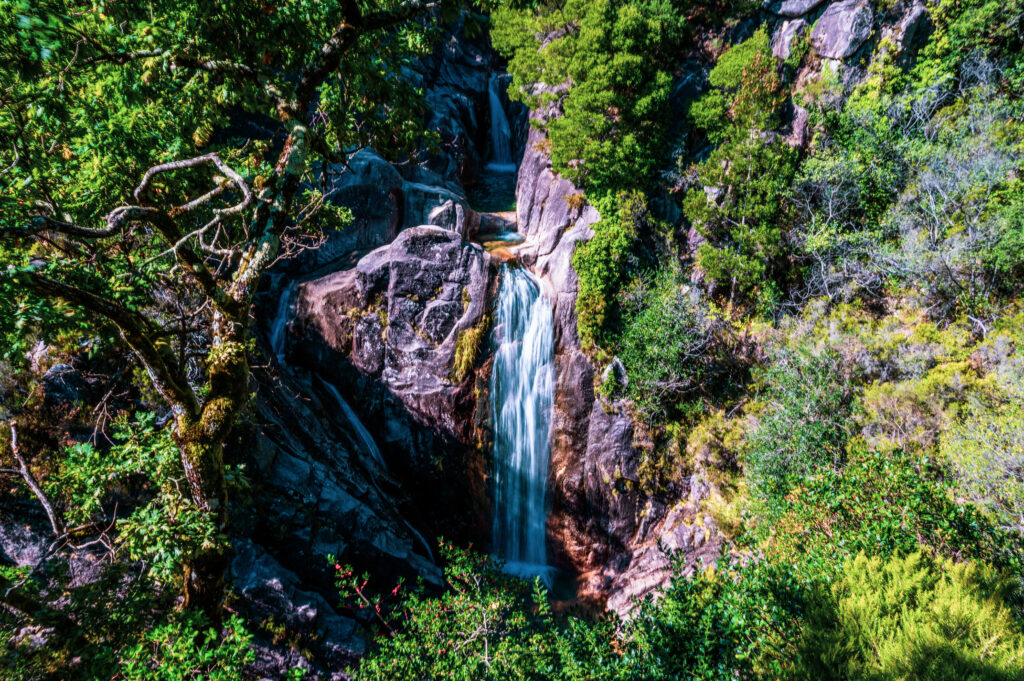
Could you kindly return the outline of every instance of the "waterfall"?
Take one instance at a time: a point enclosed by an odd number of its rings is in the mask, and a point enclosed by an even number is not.
[[[292,280],[282,291],[278,304],[275,316],[271,324],[269,338],[271,349],[280,364],[284,364],[287,336],[286,332],[291,310],[292,303],[297,286],[297,281]]]
[[[345,418],[352,427],[361,446],[366,454],[378,464],[382,470],[388,470],[381,452],[370,433],[351,407],[332,383],[318,377],[320,382],[335,401]],[[413,536],[421,545],[430,559],[434,561],[434,555],[430,545],[420,532],[407,520],[402,518],[403,523]],[[383,495],[374,478],[371,478],[375,487]]]
[[[491,162],[487,164],[487,168],[499,172],[516,172],[516,167],[512,155],[510,126],[503,107],[499,91],[503,74],[493,73],[489,80],[489,104],[491,123]]]
[[[494,417],[494,457],[495,481],[494,550],[507,564],[507,571],[520,575],[550,577],[546,554],[546,492],[549,458],[550,423],[554,389],[553,352],[553,316],[550,302],[542,293],[537,279],[524,268],[505,264],[502,269],[493,333],[494,358],[491,381],[491,406]]]
[[[352,442],[358,444],[370,458],[377,462],[382,468],[386,469],[386,465],[381,452],[367,429],[334,385],[320,378],[321,383],[328,391],[355,432],[358,443]]]

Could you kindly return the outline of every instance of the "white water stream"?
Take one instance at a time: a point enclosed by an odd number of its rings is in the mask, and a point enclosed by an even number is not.
[[[551,576],[546,553],[546,497],[549,456],[550,422],[554,388],[553,352],[553,317],[551,305],[534,276],[523,267],[503,265],[491,339],[495,348],[491,382],[491,405],[494,421],[495,504],[494,513],[494,550],[506,563],[506,571],[523,576],[540,576],[548,581]]]
[[[489,110],[491,122],[491,161],[486,165],[487,169],[498,172],[515,172],[516,168],[511,147],[511,132],[510,125],[503,107],[499,91],[502,74],[496,73],[489,78]]]
[[[283,290],[279,299],[275,316],[271,323],[269,338],[271,349],[281,365],[285,363],[287,332],[287,325],[291,316],[291,309],[298,282],[293,279]]]

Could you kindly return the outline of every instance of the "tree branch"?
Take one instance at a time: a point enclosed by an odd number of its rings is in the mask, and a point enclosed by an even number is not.
[[[157,336],[157,331],[145,317],[101,296],[66,283],[55,280],[33,271],[23,280],[29,288],[44,296],[61,298],[77,306],[106,318],[118,327],[124,339],[141,359],[156,389],[175,412],[199,413],[198,401],[175,358],[170,346],[155,344],[152,339]]]
[[[37,498],[47,514],[55,537],[59,539],[64,533],[63,524],[54,509],[51,503],[35,479],[19,449],[17,432],[15,420],[10,420],[8,424],[11,438],[10,445],[12,454],[19,466],[19,471],[26,484]]]
[[[26,237],[45,232],[53,232],[74,238],[93,239],[105,238],[114,235],[121,225],[117,224],[111,225],[108,220],[108,226],[104,228],[89,228],[56,219],[49,216],[40,216],[32,219],[28,224],[15,227],[11,227],[0,230],[0,237],[11,236],[15,237],[22,236]]]

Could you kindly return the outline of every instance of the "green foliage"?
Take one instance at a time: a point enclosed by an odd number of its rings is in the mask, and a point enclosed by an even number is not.
[[[915,77],[920,83],[936,82],[956,75],[965,60],[969,59],[974,52],[981,50],[996,59],[1007,58],[1019,66],[1022,58],[1022,36],[1024,31],[1024,4],[1019,0],[940,0],[930,10],[936,30],[922,51],[922,56],[915,68]]]
[[[39,681],[56,678],[68,681],[96,681],[100,679],[133,679],[139,681],[189,681],[244,678],[243,667],[254,660],[251,637],[238,617],[231,617],[220,632],[210,626],[202,614],[193,612],[174,613],[171,600],[132,566],[116,562],[107,566],[95,581],[73,584],[72,577],[61,565],[49,575],[62,592],[60,609],[43,604],[40,581],[31,578],[16,589],[18,595],[40,605],[27,622],[19,617],[16,610],[0,609],[0,676],[21,681]],[[4,579],[21,579],[30,569],[21,569],[22,575],[11,575],[7,567],[0,567],[0,586],[6,593],[9,583]]]
[[[140,641],[120,651],[120,665],[117,678],[132,681],[233,681],[239,678],[245,665],[254,661],[256,655],[250,646],[252,636],[245,629],[240,619],[234,615],[226,622],[223,635],[212,629],[204,629],[201,617],[194,615],[180,615],[173,618],[142,633]]]
[[[666,270],[639,276],[623,294],[623,326],[618,347],[618,355],[626,369],[628,379],[627,394],[640,412],[649,415],[663,414],[665,409],[700,383],[706,365],[705,350],[710,341],[710,324],[691,298],[690,289],[678,271]]]
[[[887,452],[871,451],[857,444],[852,449],[842,469],[825,468],[807,477],[784,498],[765,505],[760,510],[765,521],[756,531],[770,559],[803,566],[811,574],[834,575],[845,561],[860,551],[874,556],[887,556],[924,550],[931,554],[984,561],[1019,575],[1024,565],[1021,539],[994,527],[974,505],[956,501],[941,469],[928,459],[899,451]]]
[[[1024,395],[1019,382],[1014,382],[1004,391],[987,399],[979,399],[971,403],[943,435],[940,451],[953,468],[966,495],[993,513],[996,520],[1001,526],[1020,532],[1024,531],[1024,480],[1020,479],[1024,466]]]
[[[1024,632],[1005,603],[1011,585],[984,564],[928,560],[919,552],[886,560],[860,554],[847,563],[826,605],[813,609],[801,641],[803,665],[797,678],[814,679],[904,679],[908,681],[1007,681],[1024,676]]]
[[[365,607],[374,607],[391,635],[377,639],[374,648],[353,672],[353,679],[390,679],[395,681],[443,678],[466,681],[524,678],[526,670],[545,668],[544,656],[551,653],[540,638],[550,614],[544,592],[537,581],[532,590],[527,583],[507,576],[493,559],[442,544],[442,556],[446,562],[444,594],[433,598],[422,588],[414,589],[406,595],[394,613],[382,613],[379,602],[364,601]],[[346,571],[339,572],[342,587],[347,591],[360,588],[358,578],[350,582]]]
[[[767,404],[756,427],[749,433],[745,454],[745,466],[755,491],[765,499],[782,497],[805,477],[823,469],[840,470],[850,432],[852,390],[838,371],[839,358],[835,353],[827,351],[817,354],[801,348],[794,351],[779,350],[758,378],[765,390],[761,399]]]
[[[102,451],[90,443],[78,443],[67,448],[57,473],[45,482],[49,495],[62,502],[67,522],[73,526],[108,523],[105,513],[113,490],[126,491],[136,487],[143,502],[125,517],[117,518],[117,546],[124,549],[129,559],[143,562],[151,576],[159,582],[170,583],[180,577],[183,565],[200,547],[216,539],[216,531],[208,516],[197,508],[186,495],[187,483],[178,451],[168,428],[157,427],[154,414],[137,414],[134,421],[122,418],[115,422],[112,435],[116,444]]]
[[[762,563],[728,569],[698,571],[691,577],[683,577],[683,562],[676,557],[672,582],[656,600],[646,599],[629,621],[626,627],[622,679],[671,680],[684,678],[705,681],[723,681],[734,678],[784,678],[793,661],[793,641],[798,630],[800,610],[808,588],[789,570]],[[727,564],[729,556],[721,556],[719,564]]]
[[[560,6],[541,4],[537,9],[517,10],[507,6],[493,15],[492,38],[496,48],[510,60],[509,69],[514,78],[510,95],[535,107],[552,96],[536,94],[535,85],[542,84],[550,91],[569,86],[561,101],[562,115],[547,122],[553,165],[559,173],[587,189],[592,198],[648,184],[663,158],[668,125],[672,74],[670,65],[690,32],[686,16],[692,4],[687,0],[570,0]]]
[[[577,245],[572,256],[572,265],[579,278],[579,291],[576,302],[577,326],[584,347],[608,344],[612,337],[611,330],[618,322],[618,311],[614,307],[618,292],[628,279],[630,270],[634,269],[636,242],[641,232],[650,230],[653,220],[643,196],[636,192],[619,194],[616,198],[599,202],[598,207],[604,217],[592,226],[595,234],[592,239]]]
[[[744,136],[718,147],[698,169],[699,181],[703,188],[692,188],[685,197],[683,212],[705,239],[697,252],[697,262],[716,286],[729,301],[751,300],[765,309],[773,307],[778,297],[777,281],[785,274],[783,231],[784,200],[796,166],[796,152],[781,141],[767,142],[756,136]]]
[[[778,125],[778,111],[784,100],[778,62],[772,57],[769,35],[762,27],[752,37],[728,50],[718,61],[709,75],[709,84],[714,88],[697,100],[691,113],[697,126],[708,131],[710,141],[717,142],[731,135],[748,135],[750,130],[767,130]],[[725,115],[717,121],[710,118],[710,113],[720,112]]]

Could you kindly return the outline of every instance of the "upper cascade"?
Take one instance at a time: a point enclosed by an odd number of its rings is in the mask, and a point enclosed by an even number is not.
[[[511,147],[511,129],[502,102],[499,89],[501,85],[503,73],[493,73],[489,80],[489,106],[491,122],[491,160],[487,165],[488,169],[500,171],[514,172],[516,168]]]

